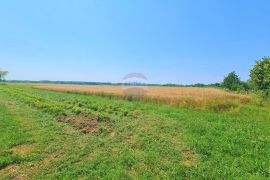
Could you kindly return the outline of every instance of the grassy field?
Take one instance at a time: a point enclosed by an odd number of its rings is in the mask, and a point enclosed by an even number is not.
[[[239,103],[247,103],[251,101],[251,99],[249,96],[227,92],[223,90],[214,88],[205,88],[187,87],[183,88],[179,87],[166,87],[152,86],[148,87],[142,86],[138,87],[130,86],[105,86],[65,85],[50,85],[47,84],[35,86],[35,88],[51,90],[57,91],[64,92],[95,95],[119,98],[128,100],[132,99],[139,100],[143,102],[154,102],[154,103],[171,105],[179,107],[192,108],[201,109],[205,109],[213,111],[227,111],[233,109],[237,107]]]
[[[206,100],[211,98],[211,104],[215,109],[204,108],[208,103],[185,106],[172,104],[162,101],[128,101],[123,98],[100,94],[91,95],[91,93],[78,92],[74,93],[58,92],[34,88],[28,85],[0,85],[0,179],[10,179],[14,178],[29,179],[90,179],[104,178],[111,179],[169,179],[173,178],[188,179],[270,179],[270,105],[266,103],[261,103],[250,97],[232,94],[224,97],[222,101],[218,101],[215,95],[208,93],[210,89],[201,89],[207,96]],[[223,111],[225,105],[220,102],[233,103],[229,111]],[[220,90],[212,90],[216,92],[222,94]],[[232,95],[238,98],[227,98]],[[192,91],[190,88],[185,91]]]

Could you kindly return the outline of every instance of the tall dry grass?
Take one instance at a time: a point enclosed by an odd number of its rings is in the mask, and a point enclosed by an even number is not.
[[[109,86],[96,86],[74,85],[39,85],[35,88],[57,91],[73,93],[88,94],[100,96],[104,96],[114,98],[118,98],[130,100],[139,100],[145,102],[150,102],[175,106],[179,107],[183,107],[201,109],[206,109],[218,112],[223,111],[227,111],[232,109],[236,109],[240,104],[247,103],[251,102],[251,97],[246,95],[238,94],[227,92],[223,90],[214,88],[206,88],[184,87],[144,87],[137,87]],[[126,90],[133,90],[134,92],[130,91],[128,94]]]

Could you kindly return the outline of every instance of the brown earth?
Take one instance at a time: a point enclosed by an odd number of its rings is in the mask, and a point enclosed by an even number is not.
[[[80,114],[81,115],[73,116],[67,116],[61,115],[57,117],[56,118],[57,121],[62,122],[68,123],[72,125],[77,129],[81,131],[81,132],[86,134],[89,133],[94,133],[98,132],[99,128],[99,125],[96,118]]]

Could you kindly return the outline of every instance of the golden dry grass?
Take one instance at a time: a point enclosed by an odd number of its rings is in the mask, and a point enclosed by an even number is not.
[[[68,85],[49,85],[42,85],[34,86],[37,88],[57,91],[68,92],[82,93],[86,94],[99,95],[129,99],[137,99],[148,102],[162,103],[184,107],[206,108],[219,111],[219,109],[229,109],[236,106],[240,103],[246,103],[250,102],[251,98],[247,95],[237,94],[225,91],[220,89],[214,88],[207,88],[185,87],[164,87],[156,86],[144,87],[122,86],[104,86]]]

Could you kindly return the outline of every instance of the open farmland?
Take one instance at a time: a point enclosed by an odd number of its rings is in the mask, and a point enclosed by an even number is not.
[[[169,179],[177,177],[181,179],[230,179],[235,178],[266,179],[270,177],[270,122],[270,106],[266,102],[258,104],[252,102],[246,103],[239,102],[238,111],[226,112],[219,113],[189,108],[181,108],[174,106],[162,106],[158,104],[127,100],[88,94],[57,92],[34,88],[30,85],[6,84],[8,85],[0,85],[0,126],[1,132],[0,141],[1,145],[0,152],[0,179],[74,179],[78,178],[87,179],[111,178],[116,179],[147,179],[160,178]],[[202,92],[210,91],[218,95],[226,92],[213,89],[198,89]]]
[[[147,86],[149,87],[141,86],[143,87],[123,86],[93,86],[71,85],[40,85],[35,87],[37,88],[51,90],[66,92],[77,93],[81,93],[94,95],[105,96],[113,96],[117,98],[128,99],[137,99],[146,102],[152,102],[172,105],[182,107],[189,107],[201,109],[209,109],[215,111],[229,110],[236,107],[240,103],[247,103],[251,101],[251,97],[244,95],[231,93],[220,89],[213,88],[173,87]]]
[[[187,0],[61,0],[29,0],[0,0],[0,60],[0,180],[153,180],[270,180],[270,14],[270,0],[250,1],[225,0],[221,1]]]

